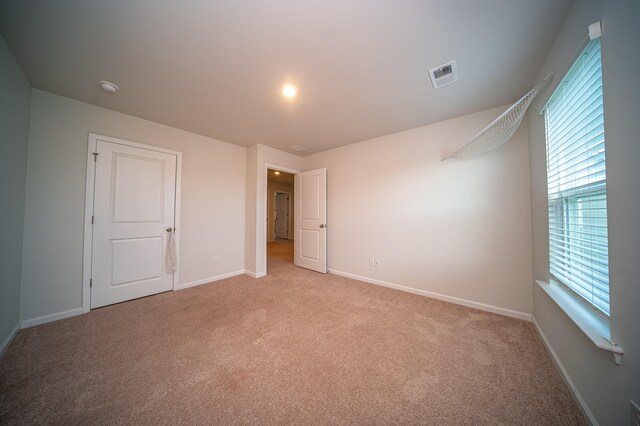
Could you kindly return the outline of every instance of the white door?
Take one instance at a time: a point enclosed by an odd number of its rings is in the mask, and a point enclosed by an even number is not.
[[[275,212],[275,230],[276,238],[281,238],[288,239],[289,205],[288,207],[289,199],[289,195],[286,193],[278,193],[274,194],[276,199],[275,202],[276,207]]]
[[[326,273],[326,168],[295,174],[295,216],[294,261],[295,265],[316,271]]]
[[[177,155],[98,140],[96,147],[97,156],[95,174],[91,306],[95,308],[173,289],[174,273],[167,270],[165,259],[170,232],[174,232],[176,175]]]

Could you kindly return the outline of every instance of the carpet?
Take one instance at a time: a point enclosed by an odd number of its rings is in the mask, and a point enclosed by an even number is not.
[[[480,424],[567,425],[586,423],[530,323],[332,275],[325,275],[293,267],[291,246],[272,242],[269,246],[268,276],[258,279],[240,276],[176,292],[170,292],[94,310],[87,314],[20,331],[0,361],[0,424],[434,424],[476,425]]]

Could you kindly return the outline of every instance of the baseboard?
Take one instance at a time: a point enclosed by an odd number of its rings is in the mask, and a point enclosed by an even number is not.
[[[260,278],[266,276],[266,273],[264,272],[257,273],[247,270],[245,270],[244,273],[254,278]]]
[[[186,283],[180,284],[176,286],[175,290],[180,290],[209,283],[236,276],[240,275],[245,274],[245,270],[241,270],[206,278]]]
[[[598,426],[598,423],[582,396],[557,355],[535,318],[532,315],[532,322],[546,349],[550,355],[573,396],[583,414],[590,424],[594,426]]]
[[[0,347],[0,356],[1,358],[4,354],[6,350],[13,341],[17,335],[21,327],[20,326],[20,322],[18,322],[10,333],[4,340],[1,344]]]
[[[526,313],[477,302],[433,292],[413,288],[398,284],[388,282],[345,272],[334,270],[329,270],[330,273],[385,287],[399,290],[435,299],[451,303],[465,306],[502,315],[527,321],[531,321],[532,315]]]
[[[22,321],[21,324],[21,328],[27,328],[51,322],[79,315],[83,313],[83,308],[77,308],[70,310],[61,312]]]

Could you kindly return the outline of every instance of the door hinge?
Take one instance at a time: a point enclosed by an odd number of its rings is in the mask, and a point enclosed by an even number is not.
[[[94,217],[92,214],[91,222],[92,226],[94,223]]]
[[[90,279],[90,283],[88,284],[90,284],[90,288],[92,288],[92,279]]]
[[[94,158],[94,162],[97,162],[97,158],[99,154],[98,152],[94,152],[93,154]]]

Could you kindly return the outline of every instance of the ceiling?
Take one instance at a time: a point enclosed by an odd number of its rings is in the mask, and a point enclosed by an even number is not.
[[[287,147],[296,144],[309,148],[303,155],[510,103],[529,90],[572,0],[332,0],[312,1],[290,0],[186,0],[180,1],[132,0],[3,0],[0,4],[0,30],[19,61],[33,87],[64,96],[236,144],[248,146],[257,143],[296,153]],[[461,81],[434,91],[427,70],[456,59]],[[298,86],[298,96],[291,101],[280,95],[280,88],[287,82]],[[103,78],[120,86],[118,94],[103,93],[96,83]]]

